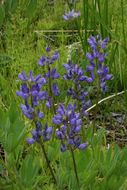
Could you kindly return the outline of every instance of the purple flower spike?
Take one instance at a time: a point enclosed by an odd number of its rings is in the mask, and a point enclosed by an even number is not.
[[[72,104],[69,104],[67,108],[62,104],[60,104],[57,110],[57,114],[53,117],[53,123],[57,125],[63,125],[57,129],[56,130],[56,136],[61,142],[61,150],[62,152],[66,151],[69,146],[70,146],[74,149],[78,148],[80,146],[81,142],[82,141],[79,133],[80,133],[82,125],[82,120],[80,119],[80,115],[79,113],[75,113],[76,106]]]
[[[86,54],[86,57],[89,62],[89,64],[86,68],[86,71],[89,73],[90,77],[86,77],[86,82],[90,83],[94,81],[96,78],[94,77],[98,75],[99,78],[100,88],[103,91],[101,92],[106,92],[108,88],[107,89],[106,81],[112,79],[112,75],[110,73],[109,75],[109,70],[107,66],[104,63],[105,59],[107,55],[107,52],[106,54],[105,50],[107,46],[108,40],[107,36],[104,40],[102,40],[100,35],[97,35],[97,37],[91,36],[88,40],[88,44],[90,45],[91,51],[91,52]],[[96,66],[95,64],[96,62]]]

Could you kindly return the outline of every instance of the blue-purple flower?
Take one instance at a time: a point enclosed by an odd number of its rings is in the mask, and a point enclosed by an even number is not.
[[[46,105],[48,108],[52,108],[54,103],[54,96],[59,96],[60,94],[60,93],[57,83],[53,81],[55,80],[59,78],[60,78],[60,74],[58,72],[57,74],[56,68],[52,68],[51,64],[55,63],[59,58],[59,53],[57,51],[55,52],[51,55],[51,54],[50,50],[51,51],[49,47],[46,47],[47,56],[41,56],[40,60],[38,61],[38,65],[43,66],[45,66],[45,72],[43,76],[44,76],[45,80],[46,80],[48,85],[48,89],[46,93]]]
[[[90,83],[97,79],[96,78],[95,76],[97,76],[99,77],[99,81],[100,89],[103,91],[101,92],[105,92],[107,91],[107,87],[106,82],[107,80],[111,80],[113,76],[111,75],[113,74],[109,74],[109,70],[107,66],[104,64],[105,58],[106,60],[107,52],[106,54],[105,50],[107,46],[108,40],[107,36],[103,41],[100,36],[101,35],[97,35],[96,39],[94,36],[90,36],[89,40],[88,38],[88,43],[90,47],[91,51],[91,52],[86,53],[86,57],[89,62],[89,64],[86,68],[86,70],[89,74],[90,76],[88,77],[87,75],[86,80]]]
[[[52,135],[52,127],[50,126],[49,128],[47,124],[46,123],[43,128],[42,125],[40,122],[37,122],[36,125],[36,129],[33,129],[31,132],[32,136],[33,137],[29,138],[26,139],[28,144],[34,144],[35,142],[39,142],[40,138],[42,138],[43,142],[46,141],[50,140]]]
[[[28,118],[32,120],[33,119],[37,117],[38,118],[43,118],[44,116],[44,115],[39,109],[35,109],[39,104],[40,101],[46,99],[47,94],[46,93],[46,92],[41,90],[42,86],[46,84],[46,82],[45,78],[41,77],[41,75],[34,77],[31,71],[28,77],[27,75],[26,75],[24,71],[19,74],[19,78],[23,83],[21,84],[20,91],[18,91],[16,92],[17,96],[19,96],[24,99],[24,104],[20,104],[22,105],[20,106],[23,114]]]
[[[87,92],[85,87],[84,86],[85,83],[83,82],[91,83],[93,81],[92,76],[90,77],[88,77],[84,75],[84,71],[76,64],[72,64],[70,60],[68,63],[63,65],[66,70],[66,73],[64,75],[64,79],[67,80],[71,80],[72,82],[71,86],[67,91],[67,95],[72,97],[75,101],[78,106],[78,111],[80,111],[81,112],[83,116],[87,114],[84,109],[85,108],[87,109],[88,107],[86,108],[86,105],[89,105],[84,103],[87,102],[87,98],[86,97],[88,96],[88,92]]]
[[[46,56],[41,56],[38,62],[38,65],[42,66],[47,65],[53,64],[53,63],[59,59],[59,55],[58,51],[55,51],[51,56],[49,55],[50,51],[50,48],[48,47],[46,47],[46,52],[49,54]]]
[[[65,68],[67,73],[64,75],[64,79],[67,80],[73,80],[73,82],[77,84],[79,80],[80,81],[85,81],[84,71],[76,64],[72,64],[70,60],[69,61],[67,64],[63,64],[64,68]]]
[[[54,79],[58,79],[60,76],[60,74],[56,72],[56,69],[54,68],[50,70],[44,75],[44,77]]]
[[[59,96],[60,94],[60,92],[57,84],[55,83],[53,83],[52,86],[52,91],[55,96]]]
[[[75,112],[76,106],[75,104],[69,104],[67,108],[62,104],[60,104],[57,110],[57,114],[53,117],[53,123],[59,126],[56,130],[56,136],[61,142],[61,151],[63,152],[67,150],[71,145],[71,148],[76,149],[76,148],[81,149],[83,149],[87,147],[87,143],[82,143],[82,140],[80,132],[82,127],[82,121],[80,117],[80,114]]]
[[[80,11],[76,12],[75,13],[74,9],[73,9],[67,13],[66,12],[63,16],[64,20],[68,21],[68,20],[80,17],[81,13],[80,15]]]

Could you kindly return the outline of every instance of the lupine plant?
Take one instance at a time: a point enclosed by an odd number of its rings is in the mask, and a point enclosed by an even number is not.
[[[56,82],[56,79],[60,78],[60,74],[56,72],[56,68],[52,66],[59,59],[59,55],[58,50],[52,54],[49,47],[46,48],[47,55],[40,58],[38,62],[38,65],[43,68],[43,75],[33,76],[31,71],[28,77],[23,71],[19,74],[19,78],[22,82],[20,91],[17,91],[17,95],[24,99],[24,103],[20,106],[23,114],[34,124],[35,129],[32,129],[31,133],[32,137],[27,138],[27,143],[30,144],[39,143],[40,147],[41,147],[48,166],[55,183],[57,184],[56,178],[53,170],[50,164],[45,148],[45,142],[51,140],[52,134],[55,133],[57,140],[60,140],[60,149],[63,153],[67,151],[71,152],[78,189],[80,189],[80,185],[79,178],[77,170],[76,162],[74,154],[76,150],[83,150],[87,148],[88,144],[87,140],[84,135],[84,118],[87,114],[87,108],[91,106],[91,101],[88,97],[87,87],[95,82],[97,90],[97,102],[99,98],[99,93],[102,91],[104,94],[107,90],[107,86],[106,82],[112,79],[112,75],[109,73],[109,69],[104,63],[107,54],[105,51],[108,42],[108,38],[102,40],[99,34],[97,37],[92,36],[88,39],[88,43],[90,47],[90,52],[86,53],[86,58],[89,62],[89,65],[87,65],[85,73],[83,70],[78,64],[73,64],[70,59],[67,64],[63,64],[66,71],[63,78],[66,82],[71,80],[71,86],[67,90],[68,101],[68,105],[65,106],[61,101],[57,106],[58,107],[56,110],[56,103],[54,97],[60,96],[60,91]],[[46,101],[46,106],[51,112],[52,118],[50,118],[52,121],[52,126],[48,127],[48,124],[42,125],[42,121],[44,117],[44,113],[40,110],[40,106],[42,101]],[[70,12],[63,15],[64,20],[76,19],[80,16],[80,12],[75,12],[73,8]],[[70,97],[74,100],[70,103]]]
[[[46,92],[41,90],[42,86],[46,84],[46,82],[45,78],[41,77],[41,75],[34,77],[31,71],[28,77],[27,75],[26,75],[24,71],[18,75],[19,78],[22,82],[20,91],[17,91],[17,95],[23,98],[24,102],[25,103],[20,105],[22,112],[27,118],[31,120],[35,127],[35,129],[32,129],[31,133],[32,137],[26,139],[28,144],[34,144],[35,142],[39,143],[43,151],[43,153],[50,171],[55,183],[56,183],[56,180],[52,169],[45,150],[44,143],[49,140],[51,139],[52,131],[52,126],[48,127],[47,123],[42,127],[41,119],[43,119],[44,115],[44,113],[40,111],[39,105],[41,101],[46,99]]]
[[[107,90],[107,86],[106,83],[107,81],[112,79],[112,74],[109,74],[109,68],[104,64],[107,53],[106,54],[105,50],[107,46],[108,38],[105,38],[103,41],[100,36],[101,35],[97,35],[97,37],[92,36],[88,39],[88,43],[90,47],[91,52],[90,53],[86,53],[86,58],[88,59],[89,63],[89,64],[86,68],[86,69],[89,74],[91,78],[91,82],[94,82],[92,81],[97,80],[97,91],[99,91],[99,88],[104,94]]]
[[[30,120],[34,127],[31,131],[32,137],[26,139],[27,143],[31,145],[31,144],[38,143],[42,149],[45,158],[55,183],[57,184],[54,172],[50,164],[45,148],[45,142],[51,140],[53,132],[55,134],[57,140],[60,140],[61,144],[60,148],[61,152],[70,151],[73,160],[74,170],[77,182],[78,187],[80,190],[80,184],[77,169],[76,162],[74,154],[76,150],[83,150],[87,148],[88,144],[87,140],[84,135],[84,118],[87,114],[87,109],[90,105],[91,101],[87,98],[88,94],[86,87],[92,83],[97,80],[98,90],[105,92],[107,89],[106,81],[112,79],[112,75],[109,72],[108,68],[105,64],[104,66],[104,62],[106,55],[105,51],[108,39],[101,40],[100,36],[95,37],[91,36],[88,40],[90,46],[91,52],[86,54],[86,58],[89,60],[89,64],[86,68],[86,72],[89,76],[85,75],[83,69],[79,66],[77,64],[73,64],[70,59],[67,64],[62,64],[66,70],[66,72],[62,78],[66,81],[72,81],[72,86],[67,89],[67,95],[69,99],[67,107],[61,101],[57,106],[58,108],[56,109],[56,105],[54,101],[54,96],[60,96],[60,91],[55,80],[61,76],[57,72],[55,67],[52,67],[59,57],[59,53],[57,51],[52,54],[50,49],[48,46],[46,49],[47,56],[41,56],[37,64],[45,69],[42,75],[34,76],[31,70],[28,77],[23,70],[18,77],[22,82],[21,86],[20,91],[17,91],[17,96],[19,96],[24,100],[24,104],[19,105],[23,114]],[[52,126],[48,126],[48,122],[43,125],[44,112],[41,105],[45,100],[47,109],[52,108],[51,111],[52,118],[50,118],[52,122]],[[72,102],[70,102],[70,95],[72,98]]]

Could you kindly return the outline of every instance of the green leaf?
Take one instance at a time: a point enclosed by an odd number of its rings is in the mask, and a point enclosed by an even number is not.
[[[23,162],[23,163],[20,170],[20,174],[21,180],[24,186],[26,187],[30,187],[34,184],[36,183],[36,179],[38,171],[40,166],[39,165],[39,159],[38,161],[37,157],[35,157],[32,155],[28,155]]]
[[[5,2],[5,6],[6,14],[11,13],[15,11],[19,3],[19,0],[6,0]]]
[[[4,6],[0,5],[0,27],[1,27],[4,21],[5,15],[5,11]]]
[[[30,18],[32,18],[33,17],[36,10],[37,4],[37,0],[30,0],[30,1],[26,9],[26,16]]]
[[[9,120],[10,118],[11,123],[14,123],[17,119],[19,116],[18,109],[17,111],[17,106],[15,102],[12,102],[11,106],[10,107],[8,115],[9,115]]]

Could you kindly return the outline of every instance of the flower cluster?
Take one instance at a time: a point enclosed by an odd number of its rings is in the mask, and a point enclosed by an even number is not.
[[[59,126],[58,130],[57,128],[56,131],[56,135],[59,140],[61,140],[61,151],[63,152],[70,148],[74,149],[78,148],[79,149],[85,149],[87,147],[87,143],[82,143],[82,140],[80,132],[81,130],[82,124],[82,120],[80,118],[80,114],[75,112],[76,106],[77,105],[69,104],[66,110],[65,106],[62,104],[60,104],[57,110],[57,114],[55,115],[53,119],[53,123]]]
[[[26,75],[23,70],[23,72],[19,74],[19,78],[23,83],[21,84],[20,91],[17,91],[16,94],[24,99],[24,104],[21,104],[20,106],[23,113],[26,117],[32,120],[32,119],[39,118],[43,118],[44,116],[44,115],[39,109],[37,106],[39,105],[39,101],[46,99],[47,93],[46,95],[46,91],[41,91],[42,86],[46,84],[46,80],[40,75],[34,77],[31,71],[29,75],[30,76],[26,76]]]
[[[88,77],[84,75],[84,71],[76,64],[72,64],[70,60],[68,63],[63,65],[66,70],[66,74],[64,74],[64,79],[67,80],[71,80],[73,82],[73,86],[70,87],[67,92],[67,95],[71,96],[72,98],[78,101],[78,104],[80,108],[78,108],[82,113],[82,115],[86,115],[85,109],[86,110],[90,105],[90,101],[87,101],[86,98],[88,95],[88,93],[84,87],[82,87],[81,83],[88,82],[89,79],[90,81],[89,77]]]
[[[32,137],[31,138],[27,138],[28,145],[29,144],[34,144],[35,142],[39,142],[39,141],[42,136],[43,142],[46,141],[50,140],[51,139],[52,131],[52,127],[50,126],[49,128],[46,123],[43,130],[42,127],[42,126],[41,122],[36,122],[36,129],[34,129],[31,131]]]
[[[104,63],[105,59],[107,55],[107,53],[105,53],[105,50],[107,46],[108,40],[108,38],[105,38],[103,41],[100,36],[101,35],[97,35],[97,37],[92,36],[88,39],[88,43],[90,47],[91,51],[91,52],[86,54],[86,58],[88,59],[89,63],[89,64],[86,68],[87,72],[90,74],[91,82],[93,82],[94,81],[96,74],[99,78],[99,84],[102,91],[105,92],[107,91],[107,87],[106,82],[107,80],[111,80],[113,76],[111,75],[113,74],[109,74],[109,70],[108,68]]]
[[[38,65],[42,66],[47,65],[54,64],[55,61],[58,60],[59,56],[59,54],[56,50],[51,57],[50,55],[49,57],[49,52],[51,51],[49,47],[48,48],[47,46],[46,51],[48,54],[48,56],[41,56],[38,62]]]
[[[47,100],[46,105],[49,109],[52,106],[53,102],[53,95],[55,96],[59,96],[60,94],[60,92],[58,86],[56,82],[53,82],[53,80],[58,79],[60,76],[57,72],[55,68],[51,68],[51,65],[55,63],[59,58],[59,53],[57,51],[52,54],[54,55],[50,55],[50,51],[51,51],[49,47],[48,48],[47,46],[46,51],[48,55],[46,56],[41,56],[41,57],[38,62],[38,65],[42,67],[46,66],[44,67],[48,70],[47,71],[44,75],[44,77],[47,82],[49,86],[48,88],[49,90],[47,97]]]
[[[50,140],[52,132],[52,127],[48,127],[47,124],[44,127],[44,129],[42,129],[42,125],[40,121],[38,121],[44,117],[44,113],[40,111],[39,106],[40,101],[46,99],[47,95],[46,91],[43,91],[41,90],[42,86],[46,84],[46,82],[45,78],[41,77],[41,75],[34,77],[31,71],[28,77],[23,70],[23,72],[19,74],[19,78],[23,83],[21,84],[20,91],[18,91],[16,92],[17,96],[19,96],[24,99],[24,104],[22,104],[20,105],[22,112],[26,117],[34,122],[36,127],[35,129],[31,131],[32,137],[33,138],[28,138],[27,141],[29,144],[33,144],[35,142],[39,141],[40,138],[43,137],[43,141],[45,141]]]
[[[72,64],[70,60],[69,60],[67,64],[63,64],[63,65],[67,72],[68,73],[64,75],[64,79],[67,80],[73,80],[74,83],[77,84],[79,80],[80,81],[84,81],[86,77],[84,75],[84,71],[76,64]]]
[[[76,12],[75,12],[73,8],[70,12],[64,14],[63,16],[64,20],[68,21],[69,20],[71,19],[80,17],[80,11]]]

